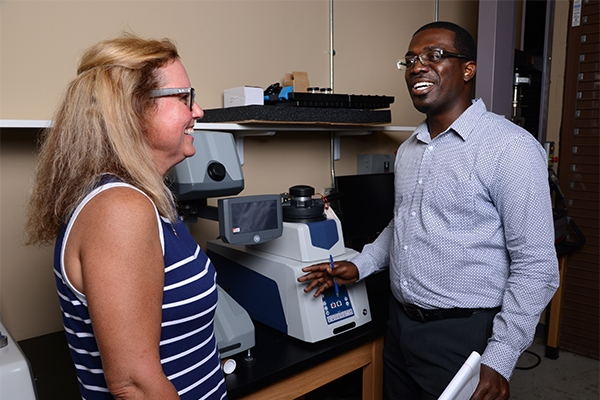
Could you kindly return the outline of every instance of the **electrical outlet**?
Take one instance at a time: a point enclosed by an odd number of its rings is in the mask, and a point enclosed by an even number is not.
[[[369,174],[384,173],[393,172],[394,167],[395,155],[393,154],[358,154],[358,169],[357,174]]]

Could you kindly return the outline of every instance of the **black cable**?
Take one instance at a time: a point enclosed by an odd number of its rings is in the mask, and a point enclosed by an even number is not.
[[[532,355],[538,360],[532,366],[524,367],[515,367],[515,369],[524,370],[530,370],[536,368],[541,362],[541,357],[532,351],[527,350],[523,353],[527,353]]]

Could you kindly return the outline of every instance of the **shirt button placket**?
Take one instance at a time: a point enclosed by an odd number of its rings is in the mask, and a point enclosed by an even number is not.
[[[418,223],[418,220],[414,219],[418,214],[422,206],[424,187],[424,173],[425,177],[429,170],[431,154],[433,147],[432,145],[427,145],[422,156],[421,165],[418,172],[417,186],[415,192],[415,196],[414,196],[411,209],[409,213],[411,221],[410,224],[413,228],[411,230],[415,228]],[[403,249],[405,255],[406,265],[408,266],[408,270],[411,272],[412,268],[410,264],[408,251],[410,246],[404,244]],[[409,283],[408,279],[402,279],[402,287],[409,291]],[[405,298],[410,298],[410,293],[408,292],[404,292]]]

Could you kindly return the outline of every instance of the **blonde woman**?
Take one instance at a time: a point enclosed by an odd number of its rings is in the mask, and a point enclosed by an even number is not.
[[[194,91],[174,45],[168,40],[147,40],[129,35],[93,45],[82,57],[76,78],[70,84],[50,129],[43,138],[28,215],[29,244],[50,244],[56,240],[54,269],[65,329],[83,399],[222,399],[227,397],[212,322],[217,301],[214,267],[178,219],[170,192],[162,179],[171,167],[195,153],[191,133],[196,119],[202,118],[204,111],[194,102]]]

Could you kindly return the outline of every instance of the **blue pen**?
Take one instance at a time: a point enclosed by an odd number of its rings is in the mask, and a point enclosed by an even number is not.
[[[339,288],[336,275],[335,277],[334,275],[333,278],[335,289],[336,294],[339,295]],[[330,255],[330,262],[332,270],[335,268],[334,265],[334,263],[332,255]]]

